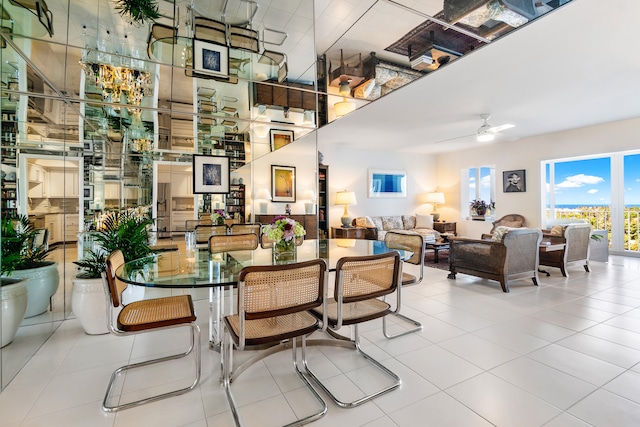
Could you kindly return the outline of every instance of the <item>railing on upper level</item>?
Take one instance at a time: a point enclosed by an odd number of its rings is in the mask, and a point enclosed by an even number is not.
[[[546,218],[583,220],[591,224],[594,230],[607,230],[609,234],[609,243],[611,240],[612,221],[610,208],[601,206],[595,207],[585,207],[575,208],[556,208],[552,213],[548,208],[546,214]],[[640,208],[636,207],[631,208],[625,207],[623,212],[624,224],[624,250],[636,252],[640,252],[638,231],[640,227]]]

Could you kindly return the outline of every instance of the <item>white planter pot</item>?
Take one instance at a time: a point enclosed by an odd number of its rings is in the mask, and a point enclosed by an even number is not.
[[[46,312],[50,304],[50,299],[57,291],[59,284],[59,280],[58,263],[53,263],[51,265],[24,270],[15,270],[12,277],[28,279],[26,286],[28,290],[28,303],[25,318],[32,317]]]
[[[6,278],[2,278],[3,285],[0,288],[0,293],[1,331],[1,348],[12,342],[24,317],[27,307],[28,300],[26,282],[22,279]],[[11,284],[3,284],[12,282]]]
[[[72,289],[71,304],[72,310],[85,332],[90,335],[105,334],[109,332],[107,325],[106,310],[107,301],[102,280],[101,278],[87,279],[75,278],[71,280],[73,285]]]

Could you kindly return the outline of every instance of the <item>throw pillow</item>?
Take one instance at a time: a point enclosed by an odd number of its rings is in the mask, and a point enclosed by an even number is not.
[[[564,227],[560,225],[556,225],[551,228],[550,234],[562,236],[564,233]]]
[[[497,227],[496,227],[492,234],[492,240],[495,241],[502,241],[505,234],[507,234],[509,231],[514,229],[513,227],[499,226]]]
[[[377,228],[377,227],[372,218],[368,216],[366,216],[365,219],[365,227],[372,228]]]
[[[416,220],[414,215],[409,216],[403,215],[402,218],[403,224],[403,228],[406,230],[410,230],[416,228],[415,226]]]
[[[383,216],[382,219],[383,230],[394,230],[403,229],[403,227],[402,220],[400,216]]]
[[[371,218],[370,218],[375,227],[376,228],[381,231],[383,230],[383,226],[382,221],[380,217],[373,217]]]
[[[365,227],[366,222],[366,218],[364,217],[358,217],[354,220],[356,228],[357,227]]]
[[[416,214],[416,223],[415,228],[428,228],[433,229],[433,215],[426,215]]]

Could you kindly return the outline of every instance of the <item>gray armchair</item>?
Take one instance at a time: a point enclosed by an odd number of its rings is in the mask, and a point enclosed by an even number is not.
[[[534,284],[538,285],[539,246],[542,239],[542,233],[540,229],[524,228],[508,230],[503,236],[501,241],[474,239],[459,237],[450,237],[449,269],[450,269],[449,279],[455,279],[457,273],[461,273],[498,281],[504,292],[509,292],[508,281],[518,279],[531,278]]]
[[[582,265],[587,272],[589,272],[589,249],[591,230],[591,225],[587,223],[574,223],[561,227],[561,234],[551,234],[550,230],[544,230],[544,241],[552,243],[562,243],[565,245],[562,250],[541,252],[539,261],[540,265],[560,268],[563,276],[567,278],[567,267],[575,265]]]

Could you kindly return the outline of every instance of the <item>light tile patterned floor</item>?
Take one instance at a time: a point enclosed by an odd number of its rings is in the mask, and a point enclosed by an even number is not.
[[[326,416],[313,424],[319,426],[367,426],[372,427],[441,425],[464,426],[640,426],[640,259],[612,257],[610,263],[592,263],[592,273],[573,267],[567,280],[554,268],[550,277],[542,276],[539,288],[526,281],[512,282],[510,294],[502,293],[497,283],[459,274],[455,282],[446,278],[447,271],[427,268],[423,283],[404,289],[404,313],[424,323],[423,331],[389,341],[382,336],[380,320],[362,326],[363,347],[402,377],[402,388],[354,409],[342,409],[331,403]],[[100,405],[110,373],[121,364],[186,344],[186,331],[175,330],[154,336],[122,337],[85,335],[76,320],[66,320],[0,396],[0,426],[155,426],[231,426],[232,420],[219,378],[219,354],[203,346],[203,376],[199,388],[184,395],[113,414],[103,414]],[[292,414],[311,410],[313,405],[290,368],[290,352],[281,352],[253,366],[233,385],[244,421],[250,426],[276,426],[291,421]],[[348,350],[314,346],[309,353],[309,361],[323,379],[346,395],[377,386],[381,380]],[[149,368],[146,376],[129,375],[124,386],[124,398],[134,397],[148,387],[160,388],[181,381],[190,365],[183,360],[164,367]],[[196,302],[205,344],[207,327],[207,302],[202,300]]]

